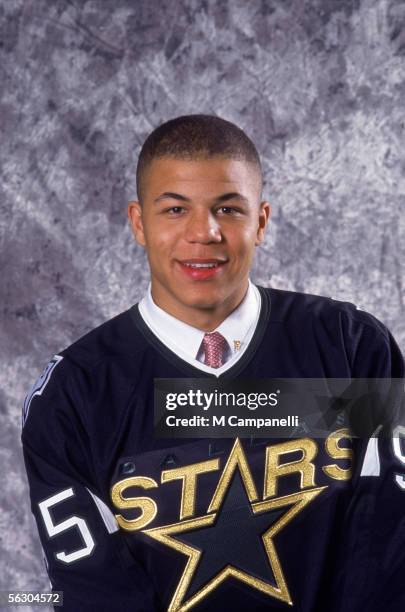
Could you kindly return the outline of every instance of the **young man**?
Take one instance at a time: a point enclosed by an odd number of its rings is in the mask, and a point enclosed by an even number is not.
[[[304,437],[287,440],[219,439],[168,440],[154,437],[154,378],[387,378],[404,376],[403,359],[390,333],[379,321],[349,304],[320,297],[257,287],[248,280],[255,247],[262,242],[271,207],[263,200],[260,161],[253,143],[237,126],[216,117],[193,114],[164,123],[147,138],[140,155],[137,170],[138,202],[129,203],[128,214],[136,240],[146,249],[151,273],[150,290],[141,302],[94,330],[54,357],[25,400],[22,438],[32,502],[53,588],[64,592],[64,609],[74,612],[128,610],[134,612],[203,610],[207,612],[281,610],[290,609],[302,612],[352,612],[361,609],[398,611],[403,601],[404,535],[399,524],[405,505],[403,430],[398,428],[395,440],[373,438],[351,447],[347,430],[337,430],[325,441]]]

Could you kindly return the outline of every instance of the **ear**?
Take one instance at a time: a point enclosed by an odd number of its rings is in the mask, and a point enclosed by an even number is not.
[[[146,244],[143,224],[142,215],[142,208],[141,204],[137,201],[130,201],[128,205],[128,216],[135,239],[140,246],[145,246]]]
[[[266,227],[271,214],[271,204],[267,201],[262,201],[260,204],[259,214],[258,221],[257,235],[255,243],[255,247],[259,245],[263,242],[265,234]]]

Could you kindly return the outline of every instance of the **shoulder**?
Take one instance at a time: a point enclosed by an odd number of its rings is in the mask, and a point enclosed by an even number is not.
[[[131,308],[104,322],[81,337],[69,346],[58,353],[68,362],[81,369],[90,370],[99,366],[104,362],[115,360],[126,360],[130,357],[135,357],[144,350],[144,340],[137,330],[132,320],[131,313]]]
[[[91,376],[96,372],[100,371],[105,367],[115,364],[119,367],[129,363],[135,364],[142,359],[142,354],[146,348],[145,341],[133,323],[131,315],[131,308],[104,322],[91,330],[55,355],[46,367],[40,378],[47,372],[46,379],[52,374],[52,378],[60,382],[65,381],[67,385],[69,380],[81,374],[86,377]]]
[[[266,295],[270,303],[270,324],[276,322],[286,326],[293,333],[298,334],[303,338],[315,337],[320,345],[339,344],[346,355],[347,362],[353,376],[384,376],[402,377],[404,372],[404,362],[400,351],[394,339],[386,326],[373,315],[356,307],[353,303],[318,295],[267,288],[260,288],[261,292]]]
[[[284,319],[288,317],[313,316],[328,313],[332,315],[340,310],[351,312],[357,312],[356,306],[352,303],[335,300],[330,297],[307,293],[290,291],[272,288],[266,288],[260,287],[260,291],[268,295],[271,303],[272,318]]]
[[[330,297],[298,292],[288,291],[271,288],[264,288],[260,287],[260,291],[266,293],[270,299],[272,320],[303,319],[319,319],[320,321],[329,319],[333,321],[341,317],[345,318],[349,322],[356,323],[361,326],[368,326],[379,332],[385,334],[386,328],[380,321],[370,314],[364,311],[358,309],[356,305],[350,302],[337,300]]]
[[[129,388],[135,383],[147,345],[146,341],[136,328],[131,318],[131,309],[129,309],[93,329],[52,357],[29,390],[24,401],[22,421],[24,425],[32,408],[40,405],[53,406],[52,414],[62,414],[67,411],[72,417],[74,412],[81,421],[84,411],[80,407],[85,403],[89,404],[102,393],[107,394],[108,385],[119,389],[123,395],[129,392]]]

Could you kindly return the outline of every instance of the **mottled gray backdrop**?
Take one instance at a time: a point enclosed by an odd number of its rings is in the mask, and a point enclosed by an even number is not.
[[[20,410],[25,393],[49,358],[91,328],[127,308],[142,296],[149,278],[144,254],[133,242],[126,218],[126,202],[135,195],[135,164],[140,145],[148,132],[162,121],[183,113],[208,112],[235,121],[253,137],[262,155],[266,178],[266,194],[273,204],[273,219],[265,246],[258,253],[253,279],[265,285],[321,294],[355,302],[387,323],[404,351],[405,345],[404,295],[405,243],[405,2],[396,0],[140,0],[0,0],[1,39],[0,58],[1,173],[0,218],[1,254],[1,409],[0,588],[47,588],[35,526],[28,507],[27,487],[20,451]]]

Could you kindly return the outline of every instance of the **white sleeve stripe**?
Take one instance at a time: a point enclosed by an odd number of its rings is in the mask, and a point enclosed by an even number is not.
[[[93,493],[86,487],[86,488],[93,499],[99,511],[105,525],[109,534],[113,533],[119,530],[119,527],[114,515],[105,503]]]
[[[380,462],[378,448],[378,438],[374,437],[369,439],[361,471],[360,476],[380,476]]]

